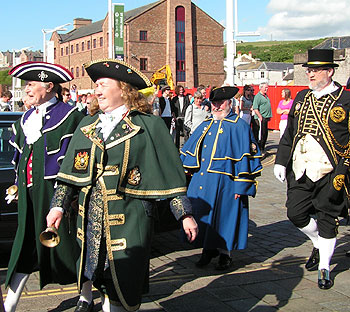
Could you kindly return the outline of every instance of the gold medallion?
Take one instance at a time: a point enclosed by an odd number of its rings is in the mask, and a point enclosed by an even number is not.
[[[345,175],[341,174],[339,175],[337,175],[333,180],[333,184],[334,188],[338,191],[340,191],[343,185],[344,185]]]
[[[330,112],[330,116],[332,120],[333,121],[337,123],[338,123],[342,122],[345,118],[346,117],[346,113],[344,109],[338,106],[333,108],[332,108]]]

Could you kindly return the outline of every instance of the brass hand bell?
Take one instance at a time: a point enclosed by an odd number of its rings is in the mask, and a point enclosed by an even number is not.
[[[41,244],[47,247],[51,248],[55,247],[59,244],[60,240],[57,229],[52,225],[44,230],[40,235],[39,237]]]

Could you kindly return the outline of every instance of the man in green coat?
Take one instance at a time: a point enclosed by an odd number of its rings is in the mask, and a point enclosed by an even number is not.
[[[78,263],[78,287],[86,280],[92,280],[102,295],[102,311],[135,311],[139,308],[142,294],[148,291],[149,263],[154,211],[153,203],[157,199],[170,198],[172,211],[176,218],[181,221],[188,240],[193,241],[197,234],[197,225],[191,214],[191,207],[186,195],[186,181],[177,150],[163,121],[158,117],[151,114],[150,106],[140,91],[150,86],[150,82],[141,72],[124,62],[117,60],[102,60],[85,64],[86,71],[96,84],[95,95],[97,96],[101,113],[94,116],[87,116],[82,121],[75,132],[58,176],[58,186],[51,204],[51,209],[47,219],[47,224],[54,224],[58,228],[63,214],[56,207],[68,210],[73,194],[78,191],[79,197],[77,236],[81,249],[81,256]]]
[[[17,189],[17,192],[10,192],[7,198],[10,202],[13,198],[18,200],[18,226],[8,266],[6,284],[9,288],[5,304],[6,312],[15,311],[21,293],[30,273],[39,271],[40,281],[40,289],[49,283],[69,284],[76,281],[76,273],[75,264],[79,254],[79,248],[74,239],[76,231],[76,221],[71,218],[64,218],[59,233],[62,242],[55,248],[44,247],[39,240],[39,235],[46,227],[46,217],[54,191],[55,179],[73,133],[78,124],[83,117],[76,109],[58,99],[55,94],[61,94],[61,83],[73,80],[72,74],[63,66],[41,62],[25,62],[14,67],[8,74],[26,81],[25,91],[29,103],[32,107],[13,126],[14,135],[9,142],[15,147],[14,163],[17,175],[15,185],[11,190]]]

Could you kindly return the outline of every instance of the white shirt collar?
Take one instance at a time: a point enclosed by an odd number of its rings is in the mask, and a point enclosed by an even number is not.
[[[124,118],[128,111],[128,108],[124,105],[122,105],[113,110],[114,111],[99,114],[99,117],[100,121],[96,126],[96,128],[101,128],[101,132],[103,135],[104,140],[106,141],[108,137],[113,130],[122,119]]]
[[[325,95],[330,94],[337,90],[338,88],[332,80],[331,84],[330,84],[321,90],[319,91],[312,91],[312,92],[317,99],[318,99]]]
[[[48,101],[44,103],[37,106],[34,106],[35,109],[39,111],[42,115],[42,116],[46,114],[47,110],[47,108],[56,103],[58,98],[54,97],[52,98]]]

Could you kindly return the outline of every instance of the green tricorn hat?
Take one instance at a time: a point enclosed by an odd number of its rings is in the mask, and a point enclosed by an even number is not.
[[[89,62],[84,64],[86,71],[90,77],[94,82],[101,78],[110,78],[128,83],[140,90],[151,86],[149,79],[142,73],[138,70],[132,66],[123,61],[115,59],[103,59]]]
[[[334,62],[333,57],[334,59],[334,50],[332,49],[309,49],[308,52],[308,61],[301,66],[306,67],[311,67],[309,68],[318,67],[338,67],[339,65],[335,63]]]
[[[230,99],[234,97],[239,90],[237,87],[227,86],[223,86],[225,87],[220,87],[213,89],[210,93],[209,101],[218,101]]]

